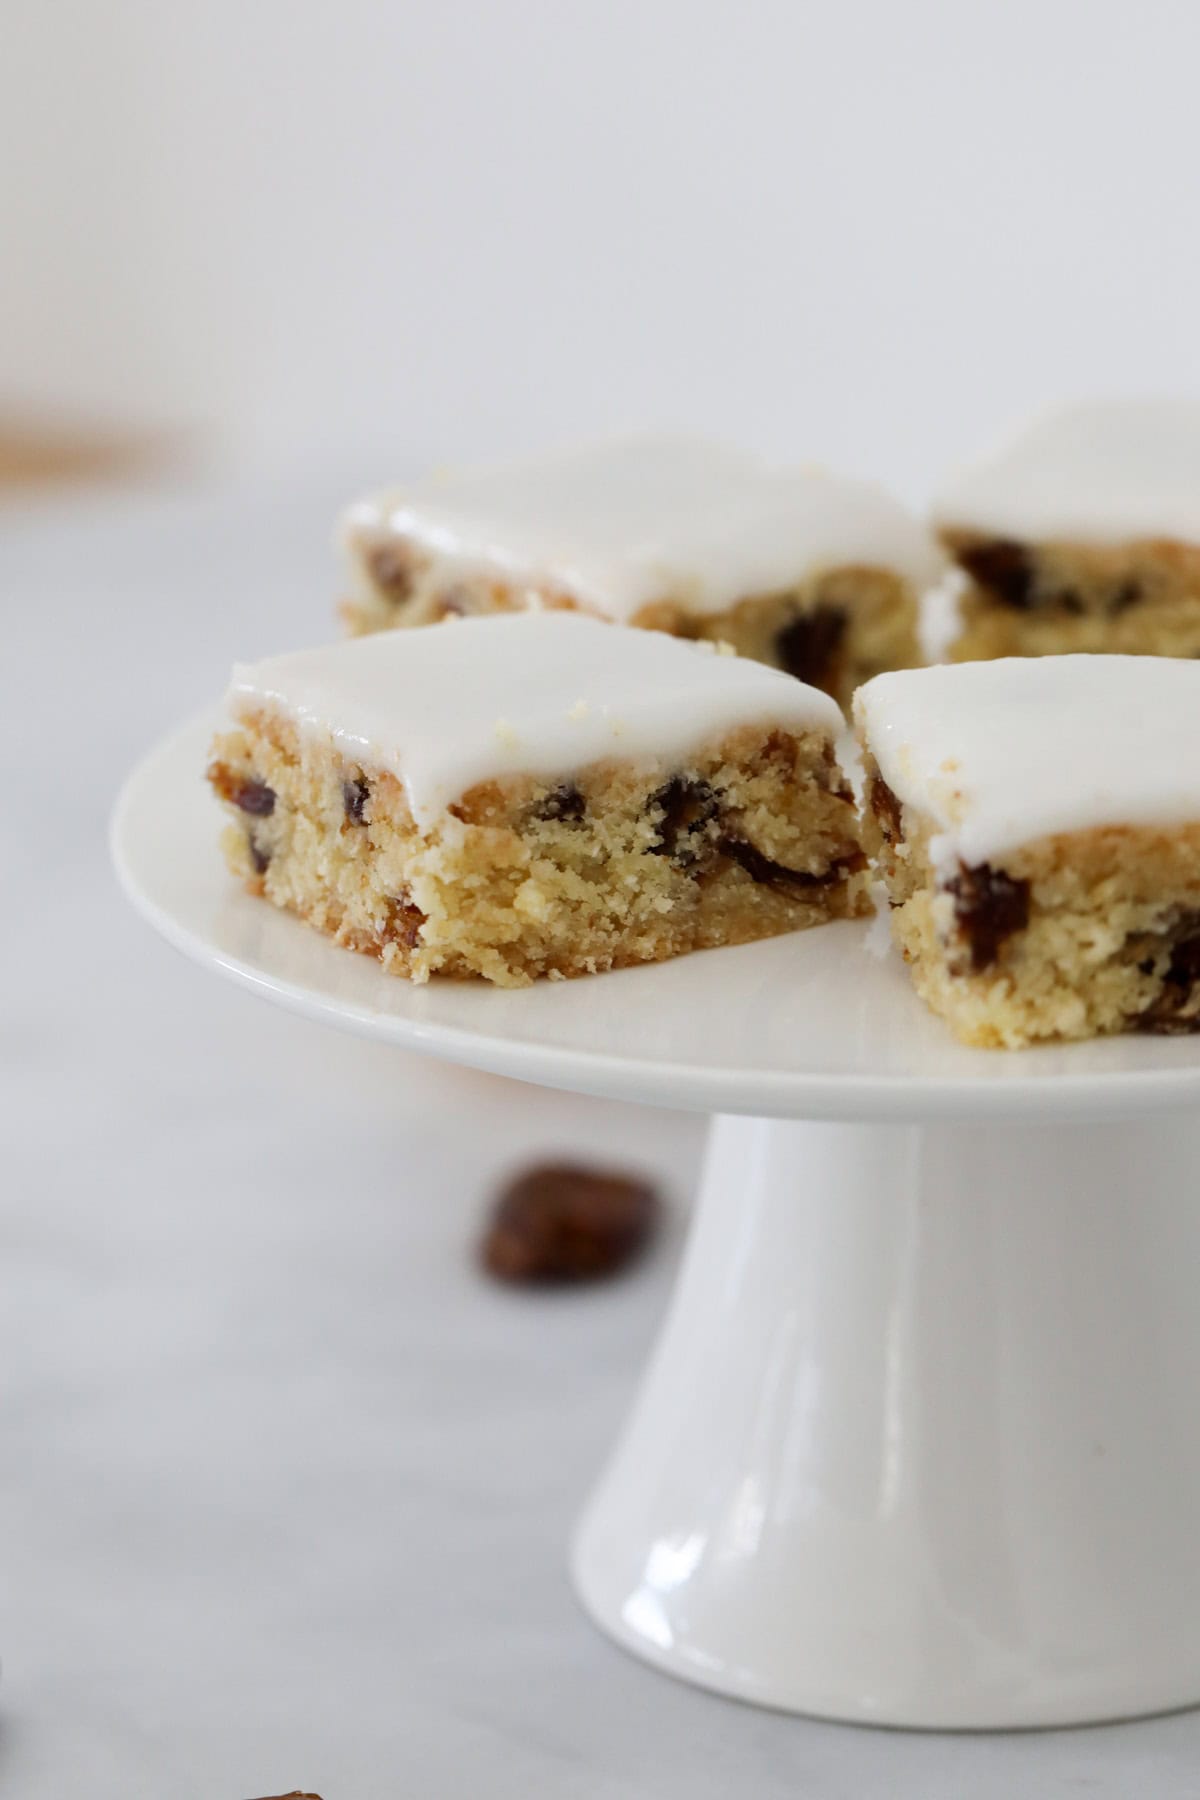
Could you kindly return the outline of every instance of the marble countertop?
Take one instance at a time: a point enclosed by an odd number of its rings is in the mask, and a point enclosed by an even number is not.
[[[0,1791],[16,1800],[240,1800],[302,1787],[330,1800],[530,1800],[729,1800],[966,1800],[1058,1795],[1200,1796],[1200,1715],[1045,1735],[939,1737],[863,1731],[761,1713],[685,1688],[623,1656],[584,1621],[566,1584],[563,1547],[573,1518],[624,1411],[663,1306],[700,1150],[700,1120],[554,1095],[425,1062],[288,1018],[183,964],[121,902],[106,857],[107,814],[123,772],[162,730],[221,691],[229,662],[323,636],[334,588],[328,520],[358,476],[293,488],[79,503],[0,514],[0,587],[11,646],[0,676],[3,1008],[0,1012],[0,1656]],[[499,1291],[476,1274],[470,1253],[485,1195],[503,1170],[562,1149],[609,1159],[616,1143],[623,1161],[658,1173],[671,1202],[671,1225],[657,1251],[629,1280],[589,1292],[532,1296]]]

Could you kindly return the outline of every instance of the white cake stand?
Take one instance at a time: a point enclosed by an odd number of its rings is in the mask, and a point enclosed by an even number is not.
[[[961,1049],[913,997],[900,964],[872,950],[865,927],[843,926],[586,981],[505,992],[471,984],[406,985],[236,889],[215,853],[216,810],[200,780],[211,725],[198,722],[155,751],[128,781],[113,823],[116,862],[127,894],[150,923],[190,957],[291,1010],[399,1045],[536,1083],[717,1114],[680,1284],[634,1413],[577,1532],[572,1561],[577,1589],[594,1620],[635,1653],[689,1681],[772,1706],[860,1722],[929,1727],[1035,1726],[1112,1719],[1200,1702],[1200,1040],[1137,1039],[1008,1055]]]

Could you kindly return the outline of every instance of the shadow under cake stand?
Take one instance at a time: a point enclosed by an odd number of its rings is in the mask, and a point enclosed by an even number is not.
[[[410,987],[235,888],[215,851],[217,809],[200,780],[212,723],[200,720],[157,748],[130,777],[113,822],[114,857],[126,892],[147,921],[190,957],[290,1010],[390,1043],[537,1084],[714,1114],[693,1226],[677,1288],[632,1417],[576,1531],[574,1583],[593,1620],[633,1652],[679,1677],[742,1699],[831,1718],[919,1727],[1029,1727],[1120,1718],[1200,1702],[1200,1039],[1135,1038],[1010,1054],[964,1050],[918,1003],[896,958],[872,950],[870,928],[850,924],[576,982],[506,992],[471,983]]]

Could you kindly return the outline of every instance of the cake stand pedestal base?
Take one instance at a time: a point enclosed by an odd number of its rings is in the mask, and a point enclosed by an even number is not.
[[[604,1629],[647,1659],[691,1681],[765,1704],[846,1719],[910,1726],[1035,1726],[1116,1718],[1200,1702],[1200,1037],[1131,1037],[1003,1054],[966,1050],[921,1007],[897,958],[867,955],[870,926],[848,923],[590,980],[499,993],[457,981],[412,988],[232,886],[212,849],[217,818],[198,778],[217,720],[202,717],[157,746],[130,776],[113,817],[113,853],[126,893],[154,928],[201,965],[305,1017],[503,1075],[615,1098],[739,1115],[718,1117],[680,1286],[637,1411],[577,1535],[573,1569],[586,1605]]]
[[[845,1125],[730,1117],[714,1119],[698,1207],[677,1291],[635,1412],[576,1535],[574,1579],[589,1614],[626,1648],[682,1678],[750,1701],[831,1718],[913,1727],[1026,1727],[1114,1719],[1196,1703],[1200,1687],[1200,1124],[1172,1115],[1100,1125]]]

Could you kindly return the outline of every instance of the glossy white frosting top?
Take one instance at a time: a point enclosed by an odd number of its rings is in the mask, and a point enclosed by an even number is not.
[[[886,567],[922,588],[938,579],[943,564],[931,534],[891,496],[872,484],[814,470],[780,471],[749,455],[699,441],[667,437],[630,440],[543,457],[494,470],[446,475],[360,501],[345,514],[342,537],[352,552],[357,534],[394,534],[415,542],[454,575],[494,572],[518,584],[551,584],[608,617],[625,620],[655,599],[679,598],[695,611],[719,611],[745,596],[779,590],[826,569],[848,565]]]
[[[235,669],[229,699],[236,716],[266,704],[321,738],[332,738],[347,757],[392,771],[403,784],[416,820],[425,827],[479,781],[525,772],[547,777],[569,774],[603,759],[648,760],[667,765],[736,726],[759,722],[834,736],[843,726],[841,711],[827,695],[762,665],[653,631],[627,631],[573,612],[512,613],[386,633],[275,657]]]
[[[857,690],[855,719],[888,784],[901,800],[928,815],[939,829],[930,850],[936,864],[984,862],[1044,837],[1105,826],[1169,826],[1200,818],[1200,662],[1139,656],[1076,655],[987,661],[882,674]]]
[[[1166,538],[1200,543],[1200,402],[1182,399],[1087,402],[1042,418],[985,460],[950,482],[935,499],[932,516],[940,528],[973,530],[1027,540],[1069,539],[1107,543],[1139,538]]]

